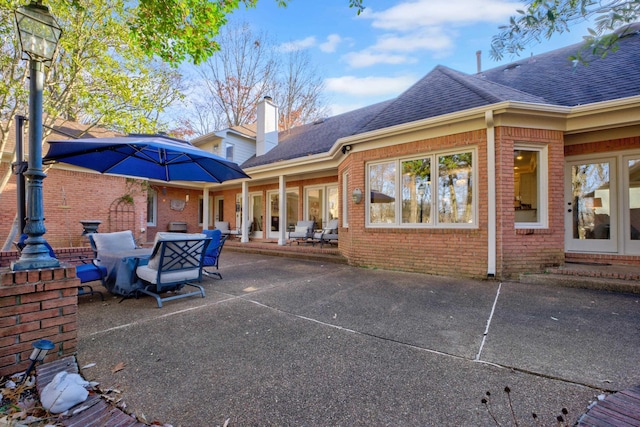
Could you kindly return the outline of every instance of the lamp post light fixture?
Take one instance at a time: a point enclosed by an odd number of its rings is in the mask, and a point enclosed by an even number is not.
[[[43,339],[32,343],[33,350],[29,357],[30,362],[31,361],[30,365],[24,375],[22,382],[26,381],[27,378],[37,362],[42,362],[44,359],[48,351],[54,349],[55,347],[54,343],[48,340]]]
[[[420,209],[419,222],[422,223],[423,221],[423,204],[426,187],[424,182],[421,182],[418,186],[417,190],[418,194],[420,197]]]
[[[12,264],[12,270],[25,270],[55,267],[59,266],[59,260],[50,256],[49,251],[45,245],[46,241],[43,236],[46,232],[44,222],[43,180],[46,176],[42,168],[43,106],[44,64],[53,60],[61,33],[61,29],[47,7],[42,5],[40,0],[33,0],[29,5],[17,7],[15,15],[21,49],[29,61],[30,73],[29,104],[29,151],[28,166],[24,174],[27,180],[27,212],[26,225],[22,231],[28,235],[25,246],[21,253],[20,259]]]

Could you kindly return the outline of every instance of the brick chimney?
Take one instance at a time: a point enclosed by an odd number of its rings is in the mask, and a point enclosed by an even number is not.
[[[257,108],[256,155],[260,156],[265,154],[275,147],[278,143],[278,109],[270,96],[265,96],[258,104]]]

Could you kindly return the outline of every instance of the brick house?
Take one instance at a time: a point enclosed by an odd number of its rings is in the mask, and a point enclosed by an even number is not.
[[[255,155],[240,164],[251,177],[251,181],[210,186],[204,192],[213,218],[231,221],[231,226],[252,222],[252,237],[286,243],[287,230],[298,220],[315,220],[318,228],[331,219],[340,219],[339,249],[352,265],[387,268],[436,274],[507,278],[565,263],[565,259],[640,265],[640,85],[639,72],[640,35],[635,26],[620,39],[619,50],[603,58],[591,58],[586,66],[568,59],[581,48],[578,44],[470,75],[439,66],[395,99],[281,132],[273,130],[278,111],[270,98],[260,102]],[[193,142],[207,144],[209,135]]]
[[[458,276],[508,278],[565,263],[566,259],[640,265],[640,73],[640,34],[634,29],[620,39],[619,50],[602,59],[593,57],[586,66],[569,60],[580,48],[578,44],[470,75],[440,65],[397,98],[284,131],[277,132],[277,105],[268,97],[259,102],[257,125],[219,131],[193,140],[194,145],[238,162],[253,179],[219,184],[149,183],[148,198],[136,192],[134,230],[147,241],[173,221],[185,221],[190,232],[220,220],[230,222],[231,227],[254,224],[242,237],[243,243],[252,238],[286,244],[288,230],[299,220],[314,220],[318,229],[332,219],[339,219],[339,251],[354,265]],[[98,184],[116,179],[59,166],[44,182],[47,239],[64,244],[66,223],[77,224],[81,218],[69,219],[55,211],[63,185],[77,184],[78,204],[71,211],[108,221],[108,206],[124,193],[127,182]]]

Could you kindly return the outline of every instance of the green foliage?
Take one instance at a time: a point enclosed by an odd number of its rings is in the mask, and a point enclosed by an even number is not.
[[[156,55],[164,61],[173,65],[177,65],[188,60],[197,66],[219,49],[219,45],[215,40],[219,33],[220,28],[227,23],[227,15],[243,5],[247,8],[255,7],[257,0],[139,0],[137,6],[132,11],[132,17],[130,21],[130,27],[133,38],[148,55]],[[359,15],[364,8],[362,0],[350,0],[349,7],[356,8]],[[276,0],[279,6],[286,7],[288,0]]]
[[[618,29],[637,20],[640,15],[640,0],[625,1],[621,0],[613,0],[605,3],[592,0],[534,0],[529,2],[525,10],[517,10],[518,15],[510,18],[509,24],[500,27],[500,33],[493,37],[490,56],[497,60],[502,59],[505,54],[516,55],[523,51],[529,44],[539,42],[544,38],[549,39],[553,34],[568,32],[572,25],[583,22],[588,19],[592,19],[595,27],[588,30],[589,34],[585,36],[585,50],[588,54],[603,57],[609,52],[615,50],[617,41],[622,33],[613,31]],[[584,61],[584,54],[578,51],[574,59]]]

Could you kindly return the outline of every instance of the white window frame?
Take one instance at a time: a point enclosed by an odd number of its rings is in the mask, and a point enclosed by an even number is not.
[[[453,150],[446,150],[428,153],[418,153],[414,155],[398,158],[387,159],[366,163],[365,168],[366,190],[364,195],[371,195],[370,180],[370,167],[380,164],[395,163],[396,168],[395,185],[395,193],[401,197],[402,191],[402,162],[412,160],[429,158],[432,166],[431,175],[432,196],[431,205],[432,217],[430,223],[402,223],[402,201],[396,202],[395,209],[395,223],[370,223],[370,197],[363,197],[365,204],[365,227],[370,228],[412,228],[465,229],[473,229],[478,228],[478,151],[475,145]],[[437,188],[438,172],[438,157],[457,154],[469,152],[472,154],[471,177],[473,185],[471,189],[472,193],[472,210],[473,220],[469,223],[440,223],[438,219],[438,211],[439,201]]]
[[[155,227],[157,223],[157,219],[158,193],[155,189],[149,188],[147,195],[147,197],[151,196],[152,200],[152,221],[147,221],[147,227]],[[147,212],[147,220],[149,217],[149,212]],[[147,208],[148,210],[149,204],[147,200]]]
[[[531,143],[524,143],[516,142],[514,145],[514,152],[518,150],[529,151],[534,151],[538,152],[538,169],[537,178],[538,192],[537,197],[538,221],[534,222],[516,222],[514,217],[515,229],[534,229],[532,228],[544,229],[548,228],[548,200],[549,196],[548,191],[548,145],[543,145]]]
[[[342,227],[348,228],[349,224],[348,219],[349,221],[349,202],[351,197],[348,190],[349,172],[344,172],[342,176]]]

